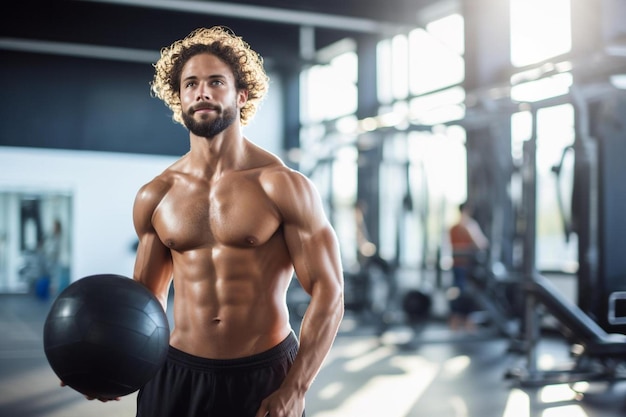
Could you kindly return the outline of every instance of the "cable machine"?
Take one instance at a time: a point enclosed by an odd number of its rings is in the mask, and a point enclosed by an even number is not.
[[[511,371],[508,375],[526,387],[567,382],[592,381],[614,381],[626,378],[622,365],[626,358],[626,335],[606,332],[589,314],[596,302],[596,297],[587,296],[597,290],[592,285],[596,280],[596,212],[597,192],[595,143],[590,137],[586,103],[576,89],[572,89],[571,97],[574,104],[576,119],[576,133],[573,148],[575,152],[575,183],[573,195],[574,230],[578,233],[580,266],[579,274],[579,295],[584,301],[579,305],[564,297],[551,281],[537,271],[535,258],[537,187],[536,177],[537,123],[537,108],[532,108],[533,126],[531,138],[525,143],[524,152],[522,210],[525,231],[523,245],[522,279],[525,298],[522,337],[526,355],[525,366]],[[538,367],[538,346],[541,336],[541,317],[543,309],[558,320],[566,340],[570,342],[574,363],[569,369],[543,370]]]

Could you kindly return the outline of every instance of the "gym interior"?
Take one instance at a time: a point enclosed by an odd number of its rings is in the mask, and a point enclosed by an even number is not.
[[[346,313],[337,340],[307,398],[307,417],[617,417],[626,411],[626,216],[626,97],[626,3],[619,0],[325,0],[291,2],[275,0],[204,1],[200,0],[56,0],[18,2],[0,15],[0,233],[0,407],[1,416],[133,416],[135,407],[132,394],[115,403],[90,402],[68,388],[60,388],[42,349],[42,326],[54,297],[72,282],[96,273],[131,275],[137,243],[130,214],[136,190],[189,150],[188,135],[148,88],[160,49],[199,27],[227,25],[262,55],[270,80],[270,92],[244,134],[314,180],[340,241],[344,271]],[[448,230],[458,216],[458,205],[471,201],[474,217],[490,243],[474,260],[468,286],[473,305],[470,330],[451,330],[448,321],[453,294],[452,251]],[[42,276],[40,253],[49,236],[55,236],[58,265],[54,276]],[[295,278],[286,297],[296,327],[308,303]]]

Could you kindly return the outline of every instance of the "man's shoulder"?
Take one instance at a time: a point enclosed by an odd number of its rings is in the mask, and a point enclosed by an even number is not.
[[[303,173],[295,168],[290,167],[278,156],[264,149],[255,146],[253,148],[253,157],[248,172],[252,172],[259,179],[262,186],[268,191],[274,190],[280,193],[299,191],[308,191],[314,188],[312,181]]]
[[[274,185],[287,187],[294,186],[298,188],[303,187],[307,188],[313,185],[310,179],[301,172],[284,164],[276,163],[264,167],[261,177],[263,182],[269,182]]]
[[[158,199],[162,197],[170,190],[174,182],[174,179],[176,172],[168,168],[143,185],[138,192],[138,198],[151,199],[157,198]]]
[[[154,178],[144,185],[144,187],[158,188],[163,187],[170,187],[177,178],[183,174],[185,163],[185,155],[167,167],[162,171],[154,177]]]

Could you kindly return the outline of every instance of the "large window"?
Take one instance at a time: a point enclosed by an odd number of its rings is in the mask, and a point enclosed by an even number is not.
[[[418,266],[430,252],[435,252],[445,220],[445,208],[453,210],[466,194],[464,130],[450,123],[464,117],[464,90],[461,85],[464,79],[464,18],[458,14],[451,14],[431,22],[424,27],[380,41],[377,47],[377,94],[380,105],[377,117],[361,121],[356,121],[358,58],[352,50],[336,56],[325,65],[313,66],[302,72],[301,164],[321,188],[342,243],[343,256],[349,258],[356,250],[354,211],[356,203],[358,153],[355,144],[372,130],[384,154],[380,170],[380,230],[380,253],[386,258],[400,257],[403,265]],[[411,125],[424,126],[418,133]],[[378,130],[391,127],[395,130]]]
[[[432,22],[423,29],[416,29],[409,34],[409,44],[412,52],[410,56],[409,66],[411,75],[409,81],[410,90],[413,95],[418,95],[441,89],[449,86],[461,83],[464,79],[464,62],[463,58],[464,48],[464,22],[462,16],[454,14]]]
[[[536,178],[537,184],[536,207],[536,265],[539,270],[574,272],[577,270],[577,240],[575,235],[566,238],[564,224],[571,216],[570,210],[573,176],[572,154],[568,150],[574,139],[574,116],[573,107],[569,104],[542,108],[537,111],[536,154]],[[516,157],[521,158],[522,143],[531,137],[532,114],[528,111],[514,114],[512,121],[512,139]],[[560,176],[556,175],[554,170],[558,165]]]
[[[458,14],[450,14],[409,32],[397,34],[379,42],[377,49],[377,92],[379,104],[378,116],[362,121],[356,120],[358,59],[354,49],[337,55],[325,65],[313,66],[302,72],[302,98],[301,163],[307,173],[318,171],[325,198],[335,219],[350,222],[356,202],[358,152],[355,145],[363,131],[377,130],[376,135],[382,142],[384,158],[380,173],[385,189],[380,190],[381,250],[390,256],[397,248],[398,238],[408,254],[426,253],[421,236],[428,235],[435,243],[454,209],[466,197],[465,132],[456,122],[465,118],[464,61],[464,18]],[[512,116],[512,159],[522,164],[522,144],[529,139],[532,126],[536,121],[537,159],[537,267],[541,269],[573,270],[577,259],[575,238],[566,241],[563,230],[563,203],[572,187],[573,175],[560,175],[558,183],[553,168],[574,140],[574,111],[566,99],[572,84],[571,64],[566,58],[571,50],[571,0],[510,0],[510,58],[512,66],[519,69],[510,79],[511,101],[530,104],[538,109],[535,121],[529,112],[519,112]],[[413,196],[414,210],[405,220],[397,219],[408,193]],[[397,236],[400,230],[412,230],[413,240]],[[407,255],[407,263],[419,262],[421,255]],[[345,234],[354,235],[350,227],[337,226]],[[346,235],[345,242],[355,241]]]
[[[572,84],[571,65],[564,59],[550,61],[550,59],[568,53],[571,48],[570,0],[511,0],[511,64],[516,67],[524,67],[511,78],[511,97],[513,101],[530,103],[538,108],[535,121],[529,111],[517,113],[512,117],[512,155],[521,165],[523,142],[531,138],[533,122],[536,123],[537,202],[536,207],[536,267],[540,270],[554,270],[575,272],[577,265],[577,249],[576,236],[566,239],[563,225],[568,216],[573,180],[572,157],[562,158],[568,155],[567,150],[574,140],[574,111],[571,104],[545,106],[545,100],[567,95]],[[565,164],[557,177],[554,169],[562,160]]]
[[[384,159],[380,174],[385,188],[380,190],[381,220],[381,253],[394,256],[399,242],[401,265],[416,266],[429,262],[441,241],[448,217],[446,211],[452,211],[466,196],[465,130],[451,123],[464,117],[465,92],[461,85],[464,79],[464,20],[460,14],[452,14],[433,21],[422,28],[381,41],[378,46],[378,92],[381,116],[391,113],[402,118],[395,117],[398,132],[385,138]],[[405,129],[410,124],[424,126],[418,132]],[[407,211],[407,200],[411,207]]]
[[[323,198],[327,212],[333,222],[338,235],[345,264],[349,266],[354,260],[357,235],[354,208],[356,203],[357,161],[357,151],[353,144],[355,139],[354,127],[356,123],[357,98],[358,60],[355,51],[344,51],[331,58],[327,64],[312,66],[301,73],[301,119],[302,127],[300,136],[301,148],[299,157],[300,167],[316,184]]]
[[[550,58],[569,52],[571,48],[570,0],[510,0],[511,52],[511,63],[517,67],[521,67],[537,63]]]
[[[302,120],[305,124],[335,119],[355,112],[357,108],[357,78],[358,71],[357,64],[358,60],[355,52],[346,52],[334,58],[326,65],[315,65],[303,72],[301,81],[306,94],[302,94]]]
[[[397,35],[392,38],[381,41],[378,46],[378,93],[379,101],[383,104],[388,104],[395,100],[401,100],[429,93],[459,84],[464,80],[464,22],[462,17],[456,13],[432,22],[424,28],[418,28],[405,35]]]

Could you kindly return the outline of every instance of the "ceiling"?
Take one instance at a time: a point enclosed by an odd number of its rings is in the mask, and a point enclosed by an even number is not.
[[[35,2],[28,0],[14,3],[12,10],[5,10],[0,18],[0,47],[63,54],[80,54],[150,62],[159,49],[184,36],[196,28],[217,25],[226,25],[250,43],[253,48],[263,55],[269,65],[289,65],[297,62],[301,54],[301,40],[306,39],[308,48],[319,49],[344,38],[367,34],[384,34],[418,26],[418,12],[451,1],[446,0],[255,0],[208,1],[200,0],[42,0]]]

